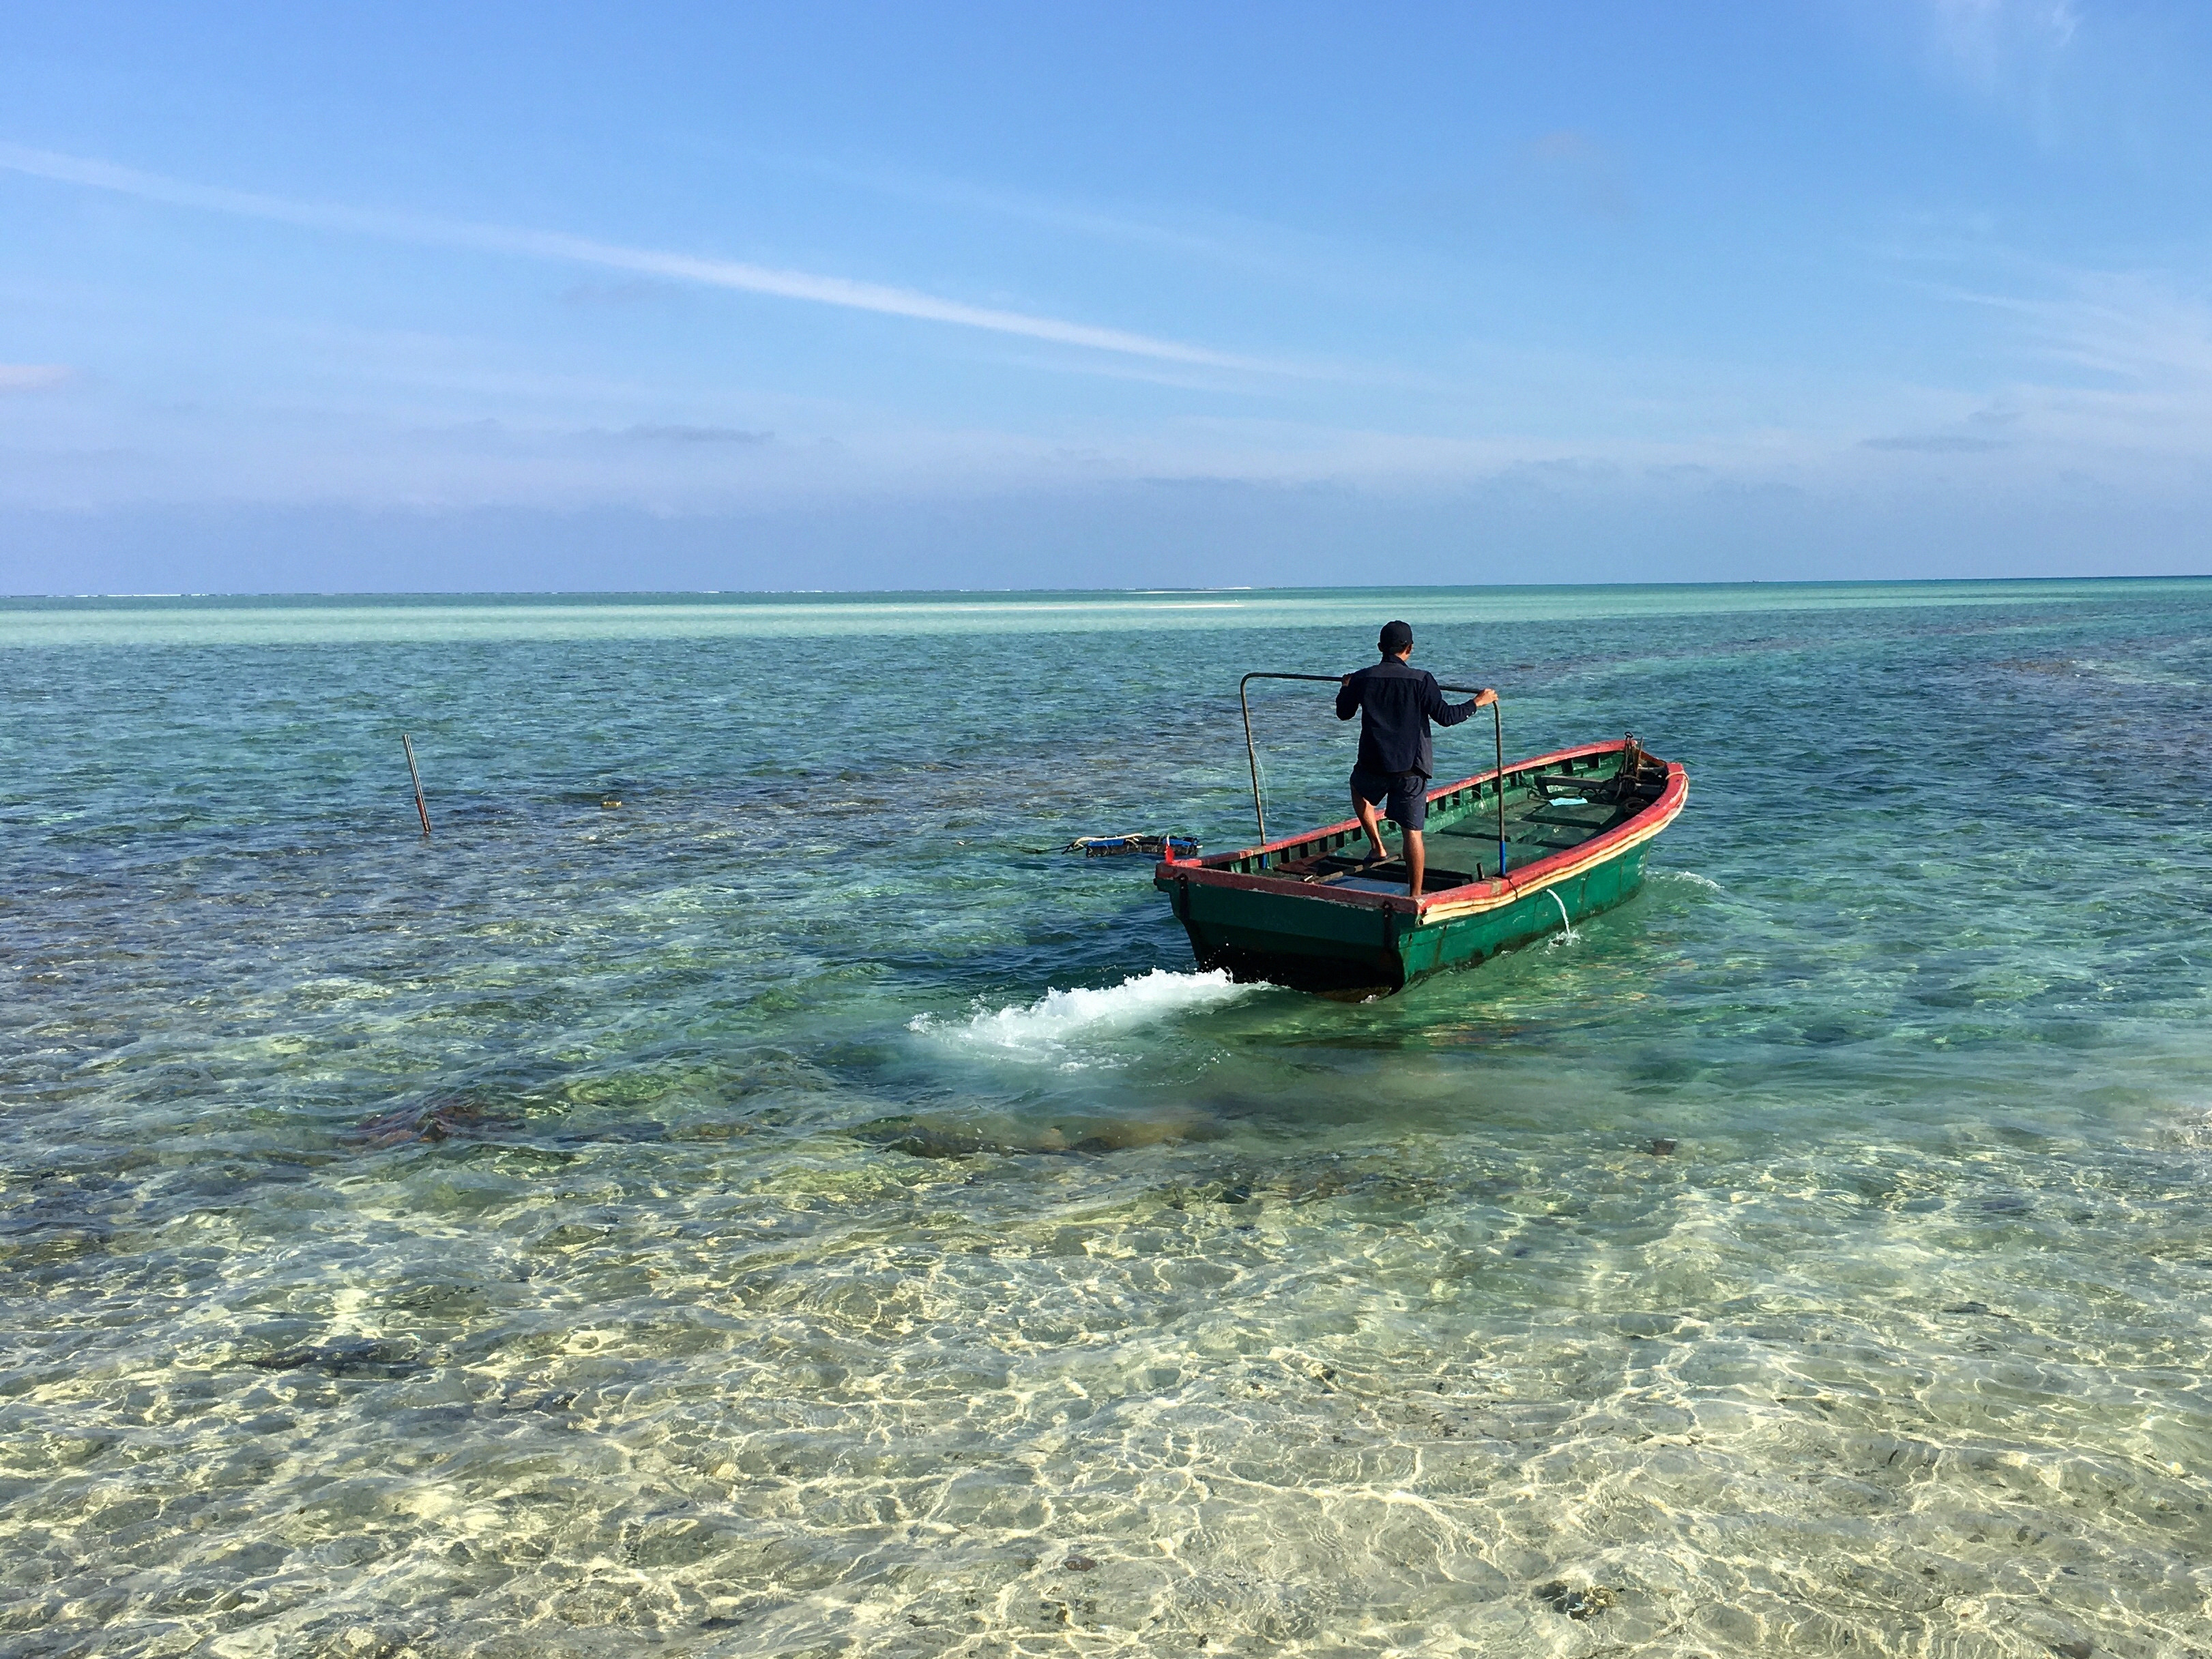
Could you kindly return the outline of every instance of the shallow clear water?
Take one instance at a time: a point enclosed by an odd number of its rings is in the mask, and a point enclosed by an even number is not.
[[[0,609],[0,1650],[10,1655],[1252,1653],[2175,1655],[2212,1650],[2212,1115],[2211,583],[1975,586],[681,601],[20,604]],[[1073,835],[1176,829],[1231,847],[1249,826],[1234,684],[1243,668],[1349,669],[1388,615],[1416,622],[1424,665],[1502,687],[1513,753],[1634,731],[1693,781],[1640,897],[1558,943],[1357,1006],[1201,977],[1141,864],[1052,852]],[[1274,822],[1336,818],[1350,744],[1313,687],[1258,694]],[[420,841],[398,738],[414,734],[437,831]],[[1486,727],[1442,734],[1445,766],[1486,765]]]

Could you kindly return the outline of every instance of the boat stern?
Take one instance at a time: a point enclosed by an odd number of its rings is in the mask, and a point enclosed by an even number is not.
[[[1403,940],[1419,924],[1412,901],[1376,895],[1370,903],[1317,902],[1310,894],[1276,890],[1287,884],[1260,878],[1240,878],[1188,864],[1162,863],[1156,871],[1154,885],[1167,895],[1202,970],[1224,970],[1239,981],[1269,982],[1328,994],[1375,994],[1398,991],[1408,979]]]

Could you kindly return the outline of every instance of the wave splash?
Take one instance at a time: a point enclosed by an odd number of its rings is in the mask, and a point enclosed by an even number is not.
[[[1176,1015],[1227,1004],[1249,994],[1255,987],[1237,983],[1225,972],[1179,973],[1157,969],[1104,988],[1052,989],[1033,1003],[996,1009],[979,1008],[963,1021],[923,1014],[908,1021],[908,1030],[965,1048],[1004,1057],[1058,1063],[1067,1067],[1115,1062],[1110,1056],[1072,1052]]]

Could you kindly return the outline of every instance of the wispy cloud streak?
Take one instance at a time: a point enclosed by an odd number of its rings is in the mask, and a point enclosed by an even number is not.
[[[103,161],[0,143],[0,169],[203,211],[378,238],[575,264],[969,328],[1123,356],[1220,368],[1279,373],[1279,366],[1167,339],[1023,313],[969,305],[913,289],[672,252],[632,247],[562,233],[433,219],[278,198],[178,180]]]

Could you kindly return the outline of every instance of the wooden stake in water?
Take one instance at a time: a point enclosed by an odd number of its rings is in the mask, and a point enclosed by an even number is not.
[[[422,833],[426,839],[431,836],[431,829],[418,771],[410,738],[403,732],[403,743],[414,788],[415,799],[422,824]]]

